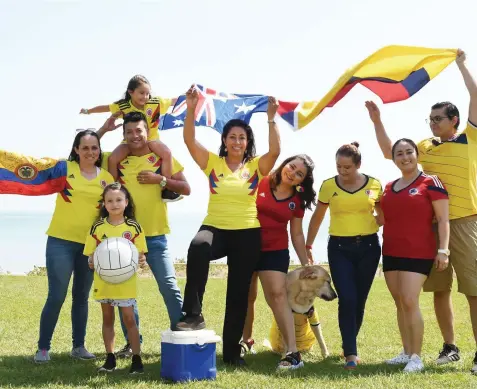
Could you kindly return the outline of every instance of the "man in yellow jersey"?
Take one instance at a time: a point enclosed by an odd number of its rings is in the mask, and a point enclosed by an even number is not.
[[[457,132],[460,121],[460,116],[457,107],[449,102],[438,103],[433,106],[428,120],[434,137],[422,141],[418,144],[419,154],[419,161],[425,173],[438,176],[447,188],[449,196],[450,232],[449,250],[443,253],[449,256],[451,266],[439,273],[434,268],[424,286],[424,290],[434,292],[434,301],[435,311],[444,341],[444,346],[436,362],[442,364],[460,360],[459,350],[455,344],[451,289],[453,281],[453,270],[456,274],[459,292],[465,294],[469,304],[474,337],[477,343],[477,145],[477,84],[466,65],[466,54],[458,49],[456,61],[470,95],[469,119],[463,132]],[[392,142],[386,133],[377,106],[372,102],[365,102],[374,125],[378,142],[385,157],[391,159]],[[476,352],[472,373],[477,375],[477,354]]]
[[[141,112],[132,112],[125,115],[123,119],[123,135],[130,149],[130,155],[119,165],[119,182],[127,187],[136,205],[136,220],[144,229],[148,249],[147,262],[157,282],[168,312],[172,329],[182,315],[182,299],[176,279],[174,266],[168,251],[166,234],[170,233],[168,222],[167,205],[161,198],[161,190],[166,188],[182,195],[190,195],[190,187],[183,173],[183,166],[173,158],[172,175],[170,180],[160,174],[161,160],[149,150],[147,141],[148,133],[147,120]],[[106,132],[111,131],[118,127],[114,122],[116,117],[112,116],[98,132],[100,137]],[[127,357],[131,356],[130,346],[128,344],[116,355]],[[126,329],[121,321],[124,335],[126,338]],[[139,318],[136,310],[136,320],[139,327]]]

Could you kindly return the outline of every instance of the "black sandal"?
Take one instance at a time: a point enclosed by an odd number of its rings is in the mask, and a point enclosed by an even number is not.
[[[282,370],[287,370],[291,369],[291,370],[300,368],[304,366],[304,362],[302,361],[300,352],[290,352],[286,354],[286,356],[282,359],[281,359],[278,365],[278,369]]]

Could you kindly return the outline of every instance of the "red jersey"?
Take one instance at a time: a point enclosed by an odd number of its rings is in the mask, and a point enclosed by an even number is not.
[[[282,200],[277,200],[270,187],[270,178],[267,176],[262,179],[259,184],[257,198],[256,202],[258,217],[261,227],[261,231],[262,251],[268,251],[283,250],[288,248],[288,233],[287,229],[288,223],[292,218],[303,218],[304,212],[300,205],[300,199],[297,194]]]
[[[398,191],[393,188],[397,180],[387,184],[381,199],[381,206],[385,221],[383,233],[383,247],[382,254],[386,256],[421,259],[434,259],[437,253],[436,242],[433,226],[434,212],[431,202],[442,199],[448,199],[448,193],[438,177],[421,173],[412,184]]]

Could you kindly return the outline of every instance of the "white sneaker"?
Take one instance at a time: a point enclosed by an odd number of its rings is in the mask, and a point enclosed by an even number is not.
[[[403,371],[408,373],[412,373],[422,371],[424,368],[423,362],[417,354],[413,354],[405,367]]]
[[[407,364],[410,360],[410,356],[406,354],[405,355],[404,349],[400,354],[395,357],[391,359],[385,360],[386,364],[393,365]]]

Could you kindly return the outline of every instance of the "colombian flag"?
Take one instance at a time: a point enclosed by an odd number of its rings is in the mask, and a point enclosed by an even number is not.
[[[0,194],[15,194],[31,196],[47,195],[59,192],[65,188],[66,182],[67,165],[65,160],[57,160],[49,158],[34,158],[15,153],[0,150]]]
[[[355,85],[360,84],[372,91],[382,99],[383,103],[389,103],[407,99],[416,93],[450,64],[456,57],[457,49],[436,49],[396,45],[384,47],[344,73],[327,94],[319,101],[297,103],[280,101],[278,114],[296,130],[303,128],[319,115],[327,107],[332,107],[346,95]]]

